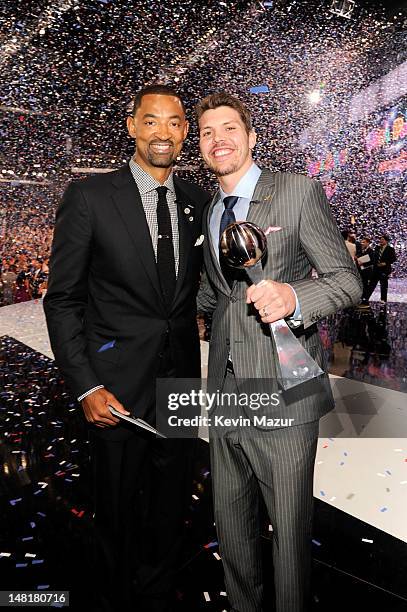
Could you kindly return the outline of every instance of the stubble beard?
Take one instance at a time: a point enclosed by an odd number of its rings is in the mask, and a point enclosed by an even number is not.
[[[207,162],[207,165],[210,170],[218,177],[222,177],[231,174],[235,173],[239,168],[239,162],[235,162],[224,168],[220,168],[218,167],[214,164],[210,162]]]
[[[147,158],[150,164],[155,167],[164,168],[168,168],[172,166],[175,160],[175,156],[171,153],[166,156],[162,155],[155,154],[148,150]]]

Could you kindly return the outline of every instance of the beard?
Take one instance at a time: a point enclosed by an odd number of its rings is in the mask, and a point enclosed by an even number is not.
[[[215,165],[217,164],[209,161],[205,161],[210,171],[211,170],[217,177],[228,176],[226,175],[232,174],[238,171],[240,166],[238,161],[232,162],[229,165],[222,168],[221,168]]]
[[[172,166],[176,158],[175,148],[173,146],[167,154],[157,153],[152,150],[149,145],[147,149],[147,159],[152,166],[162,168],[168,168]]]
[[[151,165],[155,167],[168,168],[172,166],[176,158],[171,154],[165,155],[160,154],[156,154],[149,152],[147,158]]]

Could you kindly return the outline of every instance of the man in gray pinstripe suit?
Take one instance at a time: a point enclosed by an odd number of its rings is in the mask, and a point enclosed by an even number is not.
[[[212,331],[209,354],[208,379],[225,392],[236,390],[239,379],[276,379],[276,353],[267,324],[284,317],[299,340],[325,371],[326,365],[316,323],[321,318],[357,303],[362,295],[360,278],[336,225],[321,184],[301,175],[274,173],[253,163],[252,152],[256,140],[249,111],[239,100],[225,92],[208,96],[197,104],[201,154],[206,163],[219,179],[219,187],[204,217],[204,250],[205,270],[198,299],[198,310],[213,313]],[[250,435],[238,428],[211,439],[211,454],[216,526],[219,538],[228,596],[234,612],[260,612],[263,608],[263,577],[260,546],[259,497],[263,497],[274,530],[273,549],[276,608],[277,612],[304,612],[308,603],[311,560],[311,533],[313,490],[313,473],[318,433],[319,418],[334,407],[328,379],[326,374],[281,394],[280,415],[294,418],[292,427],[252,429]],[[268,255],[263,264],[265,281],[251,287],[241,273],[225,270],[219,257],[219,231],[235,219],[252,221],[267,231]],[[312,267],[318,272],[318,278],[311,278]]]

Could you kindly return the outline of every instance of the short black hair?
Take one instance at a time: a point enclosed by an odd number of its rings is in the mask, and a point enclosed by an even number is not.
[[[388,243],[390,240],[390,236],[387,234],[384,233],[380,235],[379,238],[384,238]]]
[[[133,99],[129,108],[129,114],[134,117],[137,110],[140,107],[143,96],[152,94],[161,95],[166,95],[175,97],[179,99],[181,103],[182,109],[186,115],[186,109],[184,104],[179,94],[175,89],[168,85],[158,83],[144,87],[140,91],[136,93]]]

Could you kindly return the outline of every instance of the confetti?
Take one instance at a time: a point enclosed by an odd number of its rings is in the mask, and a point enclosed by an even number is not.
[[[218,546],[218,542],[215,540],[212,541],[205,545],[204,546],[205,549],[209,549]]]

